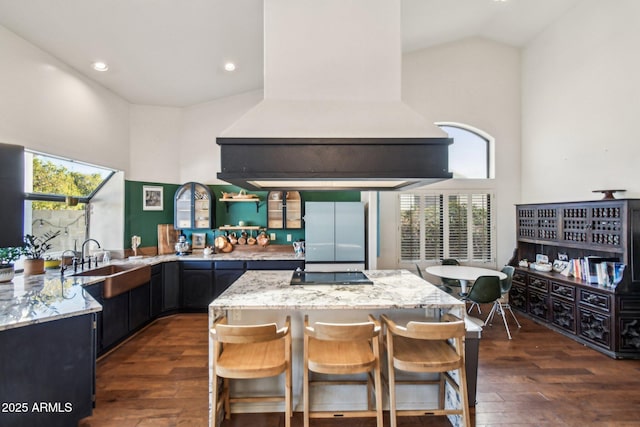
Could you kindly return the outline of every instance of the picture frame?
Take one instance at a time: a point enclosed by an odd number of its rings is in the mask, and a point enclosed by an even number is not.
[[[163,186],[148,186],[144,185],[143,188],[143,211],[163,211]]]
[[[192,233],[192,248],[195,249],[204,249],[206,245],[206,233]]]

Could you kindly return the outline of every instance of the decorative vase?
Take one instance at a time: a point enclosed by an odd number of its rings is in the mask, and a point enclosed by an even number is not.
[[[14,264],[3,265],[0,267],[0,283],[5,282],[9,282],[14,278],[15,274]]]
[[[24,262],[24,275],[33,275],[44,274],[45,271],[44,266],[44,259],[25,259]]]

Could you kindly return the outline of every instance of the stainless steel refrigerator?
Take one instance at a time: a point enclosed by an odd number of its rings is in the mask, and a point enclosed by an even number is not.
[[[363,270],[365,266],[365,207],[363,202],[306,202],[304,219],[305,223],[305,270],[310,271],[344,271]]]

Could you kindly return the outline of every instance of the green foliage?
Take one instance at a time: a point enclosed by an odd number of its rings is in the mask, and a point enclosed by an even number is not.
[[[102,176],[98,173],[90,174],[83,174],[78,172],[74,172],[61,165],[57,165],[50,161],[45,161],[37,157],[33,157],[33,191],[36,193],[61,195],[72,196],[86,196],[92,193],[100,184],[103,180]],[[53,202],[33,201],[33,210],[60,210],[65,209],[82,210],[84,206],[78,205],[73,207],[65,205],[61,203]]]
[[[24,239],[25,244],[24,251],[23,250],[25,256],[30,259],[38,259],[42,258],[43,254],[53,246],[48,242],[60,234],[60,230],[53,232],[52,231],[46,232],[42,237],[37,237],[33,235],[27,234]]]
[[[0,248],[0,264],[5,266],[12,265],[14,261],[18,260],[23,253],[23,247],[7,247],[5,248]]]

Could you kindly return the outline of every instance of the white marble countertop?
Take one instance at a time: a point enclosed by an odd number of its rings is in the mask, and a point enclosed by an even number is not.
[[[0,331],[70,317],[101,311],[103,307],[83,290],[83,285],[96,282],[96,278],[84,277],[61,277],[60,272],[48,272],[43,275],[28,276],[16,275],[12,281],[7,283],[0,283]]]
[[[287,309],[291,310],[306,309],[402,309],[425,308],[455,309],[464,311],[464,302],[442,291],[435,286],[406,270],[364,270],[365,275],[372,281],[374,285],[297,285],[292,287],[289,283],[293,273],[289,271],[247,271],[222,294],[210,304],[210,311],[237,309]]]
[[[17,274],[11,282],[0,283],[0,331],[98,311],[102,311],[102,306],[83,290],[83,286],[101,281],[104,278],[92,276],[73,276],[73,269],[69,268],[62,277],[58,269],[47,270],[45,274],[29,276]],[[108,264],[140,264],[153,265],[173,261],[187,261],[274,260],[301,260],[296,258],[292,247],[288,245],[271,245],[264,248],[257,246],[237,247],[233,252],[205,256],[201,252],[182,256],[174,255],[147,256],[137,259],[114,259]],[[101,262],[99,266],[106,265]]]

